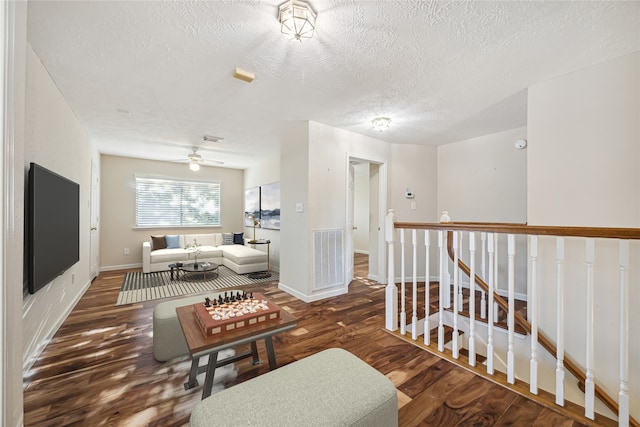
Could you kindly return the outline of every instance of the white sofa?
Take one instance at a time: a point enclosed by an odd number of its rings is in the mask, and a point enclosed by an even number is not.
[[[223,244],[222,233],[211,233],[209,234],[187,234],[179,235],[180,248],[152,249],[152,242],[144,242],[142,247],[143,267],[143,273],[169,270],[169,264],[177,262],[194,262],[194,255],[185,248],[196,240],[199,246],[198,262],[207,261],[226,266],[238,274],[244,274],[268,270],[267,253],[244,245],[236,244]]]

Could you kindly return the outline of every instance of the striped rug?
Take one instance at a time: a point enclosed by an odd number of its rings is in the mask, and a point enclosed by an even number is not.
[[[130,272],[126,274],[117,300],[116,305],[121,305],[177,296],[199,293],[214,290],[242,286],[255,283],[275,281],[279,279],[278,273],[271,271],[271,277],[259,279],[252,279],[246,275],[239,275],[224,266],[219,266],[217,278],[215,274],[209,273],[203,278],[200,272],[180,276],[179,281],[175,275],[173,281],[169,271],[153,272],[154,273]]]

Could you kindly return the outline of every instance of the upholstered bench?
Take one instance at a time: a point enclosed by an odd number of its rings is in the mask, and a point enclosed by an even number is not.
[[[196,404],[190,419],[191,427],[220,426],[336,426],[389,427],[398,425],[398,413],[396,389],[392,382],[375,369],[345,350],[335,348],[320,352],[217,393]]]
[[[189,351],[187,345],[182,329],[177,319],[176,307],[186,306],[200,302],[204,302],[204,295],[180,298],[159,303],[154,309],[153,314],[153,346],[154,358],[158,361],[166,361],[175,358],[189,355]],[[217,297],[217,293],[206,296],[213,296]]]

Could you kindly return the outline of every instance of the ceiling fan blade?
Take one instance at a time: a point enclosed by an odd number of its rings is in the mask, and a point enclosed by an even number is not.
[[[206,164],[223,165],[224,163],[223,161],[213,160],[203,159],[202,158],[201,163]]]

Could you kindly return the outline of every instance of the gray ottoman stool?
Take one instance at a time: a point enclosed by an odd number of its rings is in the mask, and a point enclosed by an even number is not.
[[[158,361],[166,361],[178,357],[189,355],[187,344],[182,330],[177,318],[176,307],[186,306],[200,302],[204,302],[205,295],[200,295],[176,299],[160,303],[154,308],[153,315],[153,346],[154,358]],[[217,296],[218,294],[210,294]]]
[[[352,354],[342,349],[328,349],[217,393],[201,401],[195,406],[190,419],[190,427],[202,427],[214,425],[218,427],[229,426],[336,426],[393,427],[398,425],[398,413],[396,389],[392,382],[379,372]]]

